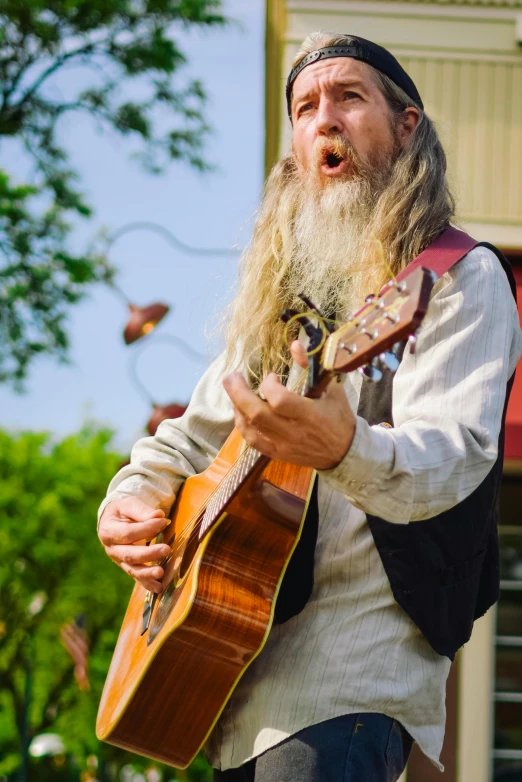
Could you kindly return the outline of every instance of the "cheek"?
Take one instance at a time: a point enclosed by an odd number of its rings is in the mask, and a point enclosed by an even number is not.
[[[383,113],[379,113],[370,118],[366,117],[361,118],[362,121],[356,129],[357,139],[361,151],[367,153],[372,153],[379,152],[386,153],[392,150],[393,144],[393,139],[388,116]]]
[[[292,152],[300,168],[306,170],[310,167],[313,151],[313,138],[310,133],[310,139],[305,132],[301,131],[299,132],[294,132],[294,136],[292,146]]]

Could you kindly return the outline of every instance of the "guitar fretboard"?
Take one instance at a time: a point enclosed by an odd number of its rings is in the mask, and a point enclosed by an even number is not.
[[[262,454],[252,447],[248,446],[222,481],[209,503],[199,526],[199,540],[201,540],[211,526],[220,516],[233,495],[249,475],[260,459],[264,458]],[[307,373],[302,371],[291,388],[296,392],[305,396]]]
[[[199,527],[199,540],[201,540],[213,523],[218,519],[233,495],[246,479],[262,457],[261,453],[251,447],[247,447],[223,480],[207,506]]]

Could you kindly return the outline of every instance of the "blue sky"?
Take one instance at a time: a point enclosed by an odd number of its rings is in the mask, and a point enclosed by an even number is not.
[[[224,0],[225,13],[241,22],[242,29],[192,31],[178,34],[178,40],[189,61],[186,73],[203,81],[210,97],[206,115],[214,130],[207,144],[207,158],[218,166],[217,171],[202,175],[182,165],[172,165],[162,177],[148,176],[130,157],[131,149],[117,137],[99,133],[84,116],[71,119],[63,130],[72,161],[81,175],[84,192],[95,211],[94,219],[77,231],[76,241],[79,246],[103,226],[113,231],[133,221],[153,221],[166,227],[185,243],[197,247],[229,248],[247,243],[263,180],[264,102],[264,0]],[[71,365],[64,366],[43,358],[32,369],[25,394],[19,396],[6,387],[0,388],[0,427],[13,430],[47,430],[57,438],[78,430],[87,419],[114,428],[118,445],[125,450],[141,435],[149,414],[149,406],[131,380],[130,363],[136,350],[123,344],[122,332],[127,316],[126,310],[111,291],[95,287],[88,298],[70,312]],[[110,260],[119,269],[118,282],[130,299],[141,305],[160,300],[176,307],[157,329],[157,336],[170,334],[183,338],[196,350],[209,354],[204,330],[230,297],[236,274],[237,257],[193,256],[177,251],[151,231],[137,231],[124,235],[111,247]],[[186,402],[204,366],[189,359],[167,341],[151,338],[138,344],[140,352],[134,366],[141,381],[158,403]],[[13,174],[23,179],[25,173],[21,162]]]

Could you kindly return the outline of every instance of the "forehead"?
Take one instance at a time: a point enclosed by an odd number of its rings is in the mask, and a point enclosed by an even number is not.
[[[371,68],[365,63],[350,57],[335,57],[324,60],[320,60],[305,67],[297,77],[294,83],[292,95],[293,99],[322,87],[327,87],[339,82],[358,81],[370,90],[377,88],[372,75]]]

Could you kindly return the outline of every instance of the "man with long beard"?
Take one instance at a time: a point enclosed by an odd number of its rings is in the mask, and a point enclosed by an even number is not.
[[[455,209],[446,182],[444,153],[413,82],[389,52],[363,39],[316,32],[303,43],[287,83],[287,97],[293,128],[293,154],[276,165],[270,176],[250,247],[245,252],[238,291],[229,316],[226,352],[206,371],[183,418],[162,423],[155,437],[142,439],[133,450],[131,463],[117,474],[101,507],[99,535],[110,557],[148,589],[160,593],[163,570],[156,562],[169,552],[164,544],[132,545],[163,530],[177,490],[185,478],[207,468],[235,424],[249,444],[272,458],[317,469],[319,522],[311,598],[273,626],[264,650],[244,674],[206,745],[216,779],[225,782],[375,782],[399,779],[414,740],[438,767],[445,722],[445,685],[452,656],[469,635],[472,621],[496,599],[498,580],[494,508],[499,482],[506,390],[522,348],[516,308],[503,264],[491,249],[479,245],[437,281],[414,356],[406,351],[394,379],[388,422],[364,413],[362,375],[351,372],[342,384],[332,383],[319,400],[306,399],[290,389],[296,366],[307,366],[304,348],[296,339],[287,349],[280,311],[296,306],[302,290],[329,314],[342,318],[362,304],[367,293],[378,292],[392,270],[395,275],[446,230]]]

